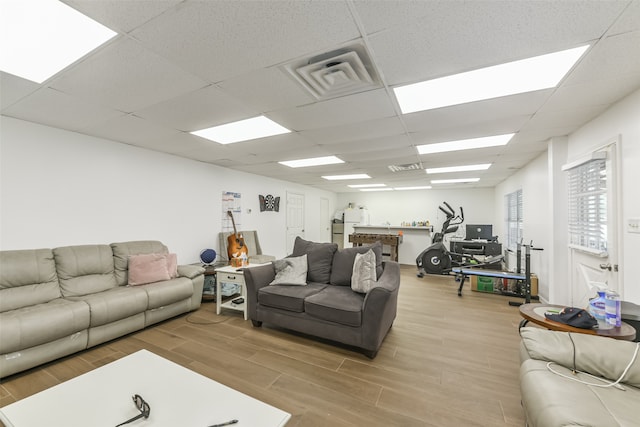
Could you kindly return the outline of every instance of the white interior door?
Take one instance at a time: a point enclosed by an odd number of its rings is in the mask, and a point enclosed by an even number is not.
[[[287,192],[286,210],[287,214],[286,220],[287,224],[286,237],[286,253],[290,255],[293,251],[293,247],[296,236],[305,237],[304,222],[305,213],[304,210],[304,195],[299,193]]]
[[[320,200],[320,208],[319,235],[322,242],[332,242],[331,229],[331,222],[329,218],[329,199],[322,197]]]
[[[605,199],[600,201],[600,206],[595,206],[595,193],[599,190],[592,185],[585,186],[587,195],[581,206],[588,218],[592,218],[596,215],[605,215],[605,220],[597,229],[592,226],[585,228],[585,233],[599,232],[605,239],[606,244],[592,245],[597,247],[586,248],[574,244],[570,241],[569,255],[571,288],[571,304],[576,307],[584,308],[588,306],[588,301],[597,295],[597,283],[606,284],[607,288],[622,294],[622,290],[619,286],[621,280],[618,266],[619,250],[619,223],[618,215],[621,210],[618,205],[619,201],[617,190],[618,175],[617,166],[617,142],[613,141],[593,154],[594,157],[605,156],[604,162],[605,166],[597,173],[603,179],[600,184],[602,189],[606,188]],[[594,239],[585,239],[585,245],[589,245]],[[591,204],[587,208],[584,204]],[[572,207],[570,203],[570,212]]]

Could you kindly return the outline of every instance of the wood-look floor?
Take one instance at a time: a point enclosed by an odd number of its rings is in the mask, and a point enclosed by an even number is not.
[[[165,322],[147,329],[3,380],[0,384],[0,407],[55,385],[141,349],[146,349],[226,385],[293,414],[286,427],[330,426],[524,426],[519,392],[518,325],[520,319],[518,308],[508,305],[509,297],[471,292],[466,285],[461,298],[457,296],[457,284],[452,277],[415,277],[415,267],[403,266],[397,318],[376,358],[372,361],[355,351],[270,327],[255,328],[237,312],[225,311],[217,317],[214,303],[204,303],[198,311]]]

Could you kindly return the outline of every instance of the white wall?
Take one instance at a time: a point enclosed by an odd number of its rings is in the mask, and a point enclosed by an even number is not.
[[[257,229],[264,253],[282,257],[286,255],[286,191],[305,194],[305,215],[306,237],[311,240],[320,240],[320,227],[312,226],[322,221],[328,223],[330,218],[320,219],[320,198],[329,199],[329,217],[336,207],[336,194],[292,183],[235,171],[200,162],[6,117],[1,117],[0,133],[0,250],[51,247],[84,244],[106,244],[118,241],[149,239],[160,240],[178,254],[180,263],[197,262],[200,251],[205,248],[218,249],[218,237],[222,221],[221,195],[224,190],[242,193],[242,229]],[[259,212],[258,194],[281,196],[280,212]]]
[[[637,184],[640,180],[640,97],[640,90],[625,98],[566,138],[556,138],[548,142],[549,150],[498,186],[495,191],[496,222],[499,222],[504,203],[504,195],[518,188],[523,188],[524,206],[524,226],[525,240],[533,239],[535,244],[546,248],[540,257],[541,265],[532,267],[532,271],[540,274],[540,297],[550,303],[570,304],[568,284],[566,239],[567,229],[565,200],[567,195],[565,175],[558,170],[561,165],[586,153],[620,134],[621,142],[621,190],[623,219],[640,218],[640,192]],[[620,265],[622,282],[621,287],[624,300],[640,305],[640,285],[633,267],[640,254],[640,234],[629,233],[623,230],[622,235]]]
[[[492,224],[495,217],[493,200],[494,188],[475,188],[473,189],[440,189],[382,192],[367,192],[339,193],[337,200],[337,209],[345,209],[351,201],[356,206],[365,206],[369,211],[371,225],[380,225],[388,222],[392,225],[399,225],[403,222],[422,221],[428,220],[438,232],[446,216],[437,208],[445,201],[458,212],[461,205],[464,210],[465,224]],[[464,226],[461,231],[464,235]]]
[[[621,174],[620,192],[622,213],[618,213],[622,220],[621,231],[621,253],[619,257],[619,266],[623,285],[621,289],[624,300],[640,304],[640,281],[638,281],[637,263],[640,256],[640,234],[626,232],[626,221],[630,218],[640,218],[640,191],[638,186],[640,181],[640,90],[637,90],[570,136],[568,142],[568,159],[574,159],[600,146],[619,135],[620,139],[622,164],[619,166]]]
[[[497,186],[495,190],[494,209],[496,213],[494,223],[498,225],[500,232],[506,239],[505,208],[505,195],[521,189],[523,193],[523,239],[525,243],[533,243],[535,247],[543,248],[543,251],[533,251],[531,255],[531,271],[538,276],[538,292],[540,297],[546,300],[548,296],[549,275],[547,270],[548,264],[548,254],[547,250],[552,240],[549,230],[548,213],[549,206],[547,201],[548,189],[547,160],[547,153],[545,152],[513,175],[507,180]],[[510,266],[515,260],[515,256],[510,256]]]

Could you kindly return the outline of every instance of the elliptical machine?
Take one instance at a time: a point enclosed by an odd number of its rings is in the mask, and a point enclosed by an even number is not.
[[[445,235],[456,232],[459,225],[463,223],[464,219],[463,207],[460,207],[460,214],[456,215],[454,210],[447,202],[443,202],[445,207],[439,205],[439,209],[447,216],[443,223],[441,231],[434,234],[431,245],[416,257],[416,264],[418,268],[417,276],[422,277],[426,274],[449,274],[452,267],[452,259],[450,253],[443,242]]]

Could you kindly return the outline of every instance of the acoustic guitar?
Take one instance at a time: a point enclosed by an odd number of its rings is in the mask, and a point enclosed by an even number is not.
[[[237,232],[235,223],[231,209],[226,212],[232,221],[234,233],[227,237],[228,243],[228,255],[230,263],[233,258],[240,258],[244,252],[248,257],[248,249],[241,234]]]

